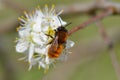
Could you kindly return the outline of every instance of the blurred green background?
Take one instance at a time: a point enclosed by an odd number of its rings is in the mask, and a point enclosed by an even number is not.
[[[43,6],[46,4],[50,5],[54,4],[57,6],[64,5],[68,5],[76,3],[88,3],[93,1],[95,0],[3,0],[1,1],[0,2],[0,29],[2,30],[0,33],[0,80],[117,80],[117,77],[110,58],[109,51],[107,50],[107,46],[102,39],[97,26],[94,24],[92,24],[85,28],[73,34],[69,37],[72,40],[76,43],[74,47],[69,51],[73,52],[68,56],[68,60],[64,62],[56,64],[55,67],[51,67],[51,69],[45,74],[44,75],[44,70],[38,70],[38,68],[37,67],[33,67],[31,71],[28,71],[28,63],[27,63],[23,61],[18,61],[19,58],[24,56],[25,55],[16,52],[14,47],[15,45],[14,41],[18,34],[15,28],[20,24],[17,24],[18,22],[17,18],[22,15],[23,11],[22,12],[23,7],[29,11],[35,9],[38,5]],[[120,64],[120,16],[118,15],[113,15],[115,16],[110,16],[106,18],[102,21],[109,36],[114,43],[116,55],[119,62]],[[62,16],[63,20],[67,21],[68,22],[72,22],[72,23],[67,29],[69,30],[74,27],[79,25],[90,18],[91,17],[85,14],[77,15],[72,14],[74,15],[68,15]],[[14,5],[20,6],[20,8],[12,8],[8,6],[12,6],[14,7]],[[120,0],[112,0],[115,2],[119,2],[120,4]],[[10,4],[12,4],[11,5],[7,5]],[[19,9],[21,10],[16,10]]]

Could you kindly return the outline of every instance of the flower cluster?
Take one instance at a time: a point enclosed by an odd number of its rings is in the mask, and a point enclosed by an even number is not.
[[[62,25],[66,25],[67,23],[60,18],[59,15],[60,15],[62,11],[60,11],[57,15],[55,12],[54,5],[53,5],[50,10],[47,5],[46,5],[44,9],[42,11],[40,8],[36,9],[33,13],[27,14],[29,13],[24,12],[25,16],[26,17],[22,16],[18,18],[21,22],[21,26],[17,28],[19,36],[18,40],[17,38],[16,51],[20,53],[25,53],[26,57],[25,55],[26,62],[27,60],[29,63],[29,71],[32,67],[32,66],[37,64],[39,68],[41,67],[45,69],[48,69],[50,64],[52,64],[56,59],[49,58],[48,54],[48,50],[51,45],[51,43],[50,43],[53,39],[55,36],[55,30]],[[67,40],[66,47],[65,49],[67,49],[73,46],[74,44],[75,43],[69,40]],[[63,54],[62,55],[57,59],[61,59]],[[53,38],[49,37],[52,36]],[[59,20],[58,18],[59,16]],[[49,35],[51,36],[48,36]]]

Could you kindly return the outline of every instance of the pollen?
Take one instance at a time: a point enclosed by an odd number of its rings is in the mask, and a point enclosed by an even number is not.
[[[32,12],[33,16],[35,13],[34,9]]]
[[[16,39],[12,42],[16,43],[18,40],[19,39]]]
[[[45,74],[48,72],[49,68],[48,64],[46,68],[44,71]]]
[[[49,35],[55,35],[55,32],[50,26],[48,30],[49,32],[48,31]]]
[[[18,17],[18,20],[21,21],[21,19],[22,18]]]
[[[52,4],[52,9],[56,8],[55,7],[55,4]]]
[[[22,12],[25,14],[27,14],[27,12],[25,11]]]
[[[22,19],[26,20],[28,19],[23,16],[21,16]]]
[[[18,40],[18,37],[14,38],[17,40]]]
[[[40,10],[42,13],[41,7],[40,9],[40,5],[38,5],[36,9],[36,10]]]
[[[32,28],[34,26],[35,22],[32,22],[30,26]]]
[[[28,14],[31,16],[33,16],[33,14],[31,13]]]
[[[37,5],[38,10],[40,7],[40,5]]]
[[[45,4],[45,8],[48,8],[48,4]]]
[[[22,27],[20,26],[16,28],[16,31],[20,31],[18,30]]]
[[[41,68],[39,65],[38,67],[39,71]]]

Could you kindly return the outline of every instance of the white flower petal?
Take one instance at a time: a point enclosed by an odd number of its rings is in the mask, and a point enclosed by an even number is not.
[[[25,27],[21,27],[18,32],[20,37],[22,38],[28,36],[30,33],[30,29],[29,29]]]
[[[60,17],[56,16],[52,16],[54,17],[51,19],[53,19],[51,23],[51,27],[54,29],[58,28],[58,27],[66,25],[67,23],[63,21]]]
[[[27,50],[29,45],[28,42],[22,41],[24,40],[19,40],[16,46],[16,51],[21,53],[26,51]]]
[[[37,32],[41,32],[41,27],[40,23],[38,24],[34,24],[33,27],[33,31]]]
[[[41,19],[43,16],[43,14],[41,10],[37,10],[36,13],[38,19]]]
[[[41,32],[42,27],[41,29],[41,27],[42,19],[40,15],[36,14],[37,15],[33,18],[35,18],[33,24],[32,29],[33,27],[33,31],[37,32]]]
[[[35,52],[38,53],[42,54],[46,54],[47,49],[46,49],[44,45],[44,47],[38,46],[40,47],[35,48]]]
[[[49,31],[48,30],[50,26],[50,21],[49,23],[47,19],[43,19],[41,23],[41,27],[43,32]]]
[[[48,42],[48,38],[45,34],[41,32],[42,33],[38,33],[32,32],[33,37],[33,41],[39,45],[43,46],[45,44]]]

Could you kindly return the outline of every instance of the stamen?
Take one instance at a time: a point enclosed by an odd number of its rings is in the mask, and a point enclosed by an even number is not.
[[[32,22],[30,25],[31,29],[35,23],[36,22]]]
[[[49,5],[45,4],[45,10],[44,8],[45,12],[45,15],[48,16],[49,15],[48,6]]]
[[[55,5],[53,4],[50,10],[50,14],[52,14],[53,10],[54,12]]]
[[[63,13],[64,10],[61,10],[57,15],[57,16]]]
[[[49,65],[47,65],[45,70],[44,71],[45,75],[47,73],[49,69]]]
[[[37,9],[40,9],[40,5],[37,5]]]
[[[35,13],[34,9],[32,12],[32,15],[36,14]]]
[[[21,21],[21,19],[22,18],[18,17],[18,20]]]
[[[25,11],[22,12],[26,15],[28,13]]]
[[[39,71],[41,68],[41,66],[39,64],[38,67]]]
[[[20,31],[18,30],[22,27],[20,26],[16,28],[16,31]]]
[[[19,31],[19,27],[18,28],[17,26],[16,31]]]

